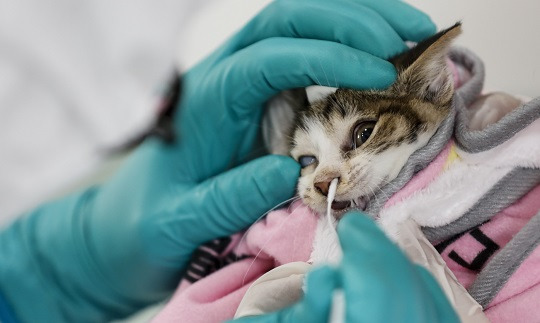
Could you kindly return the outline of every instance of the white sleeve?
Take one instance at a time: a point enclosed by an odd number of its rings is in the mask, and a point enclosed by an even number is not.
[[[182,30],[196,9],[207,2],[198,0],[98,0],[84,1],[62,0],[2,0],[0,12],[0,227],[6,224],[18,214],[48,198],[60,189],[89,171],[104,157],[107,150],[132,138],[153,121],[161,92],[172,72]]]

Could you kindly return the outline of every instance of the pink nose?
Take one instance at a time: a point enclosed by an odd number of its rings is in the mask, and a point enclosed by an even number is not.
[[[328,194],[328,192],[331,181],[322,181],[324,182],[320,182],[314,183],[315,188],[322,194],[325,196],[329,195]]]

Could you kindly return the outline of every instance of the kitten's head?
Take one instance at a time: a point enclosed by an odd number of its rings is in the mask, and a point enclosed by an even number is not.
[[[292,130],[292,140],[289,153],[302,165],[301,175],[298,186],[299,195],[307,205],[322,215],[326,209],[329,184],[335,177],[339,180],[335,197],[332,207],[336,216],[340,216],[349,208],[365,209],[367,201],[384,185],[388,183],[396,177],[412,153],[426,144],[450,111],[453,94],[453,77],[447,66],[446,58],[451,41],[462,31],[459,23],[424,41],[408,51],[391,59],[398,72],[397,80],[390,88],[380,91],[361,91],[345,89],[338,89],[332,94],[297,111],[295,123]]]

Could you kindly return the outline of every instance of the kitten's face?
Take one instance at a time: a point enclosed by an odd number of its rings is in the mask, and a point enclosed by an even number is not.
[[[446,55],[451,42],[460,32],[460,24],[456,25],[439,33],[420,43],[414,48],[392,59],[398,73],[397,80],[389,89],[378,91],[360,91],[341,89],[323,99],[297,111],[296,120],[292,132],[291,154],[302,166],[298,189],[300,196],[306,204],[322,215],[326,210],[329,184],[333,179],[338,178],[336,195],[332,204],[334,215],[339,217],[350,208],[365,209],[367,201],[384,185],[388,183],[396,177],[412,153],[426,145],[441,123],[449,113],[453,94],[453,79],[446,65]]]
[[[299,193],[304,202],[317,212],[322,214],[326,211],[328,184],[332,179],[339,178],[336,194],[332,207],[335,215],[339,216],[350,208],[364,209],[368,200],[384,185],[395,178],[411,154],[427,143],[449,111],[449,102],[442,106],[420,100],[412,96],[401,96],[392,89],[381,92],[356,91],[340,89],[323,100],[316,102],[298,115],[298,122],[293,134],[292,157],[299,161],[302,167],[298,188]]]

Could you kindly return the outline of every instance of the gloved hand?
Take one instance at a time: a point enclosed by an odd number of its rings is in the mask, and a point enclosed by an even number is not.
[[[434,26],[425,15],[399,1],[296,0],[273,2],[227,43],[185,75],[180,105],[175,117],[177,139],[172,145],[149,139],[136,150],[115,176],[105,184],[45,205],[30,213],[0,234],[0,289],[21,321],[103,321],[128,314],[167,295],[176,285],[193,250],[207,240],[236,232],[250,224],[267,210],[293,194],[299,168],[293,160],[285,157],[269,156],[238,167],[256,153],[256,140],[263,104],[270,96],[283,89],[301,87],[316,83],[353,88],[386,87],[394,80],[395,72],[391,64],[383,59],[406,48],[402,40],[418,40],[434,32]]]
[[[259,120],[263,111],[262,106],[270,97],[285,89],[303,87],[315,84],[337,87],[362,89],[388,87],[395,79],[395,69],[386,59],[406,49],[405,40],[419,41],[435,32],[435,27],[427,16],[401,1],[391,0],[339,0],[335,1],[319,0],[282,0],[273,2],[252,20],[227,43],[185,75],[182,107],[176,120],[181,141],[180,152],[185,156],[182,173],[198,180],[217,174],[231,166],[244,161],[253,154],[253,144],[259,132]]]
[[[237,323],[278,323],[296,322],[325,323],[329,322],[333,291],[340,288],[343,292],[345,307],[345,322],[391,322],[414,323],[459,322],[458,317],[438,284],[427,270],[410,262],[397,246],[392,243],[376,225],[373,221],[357,212],[351,212],[342,219],[338,226],[338,233],[343,252],[343,259],[338,268],[332,268],[327,266],[319,268],[308,274],[307,279],[306,293],[300,302],[284,310],[266,315],[241,318],[232,322]]]

